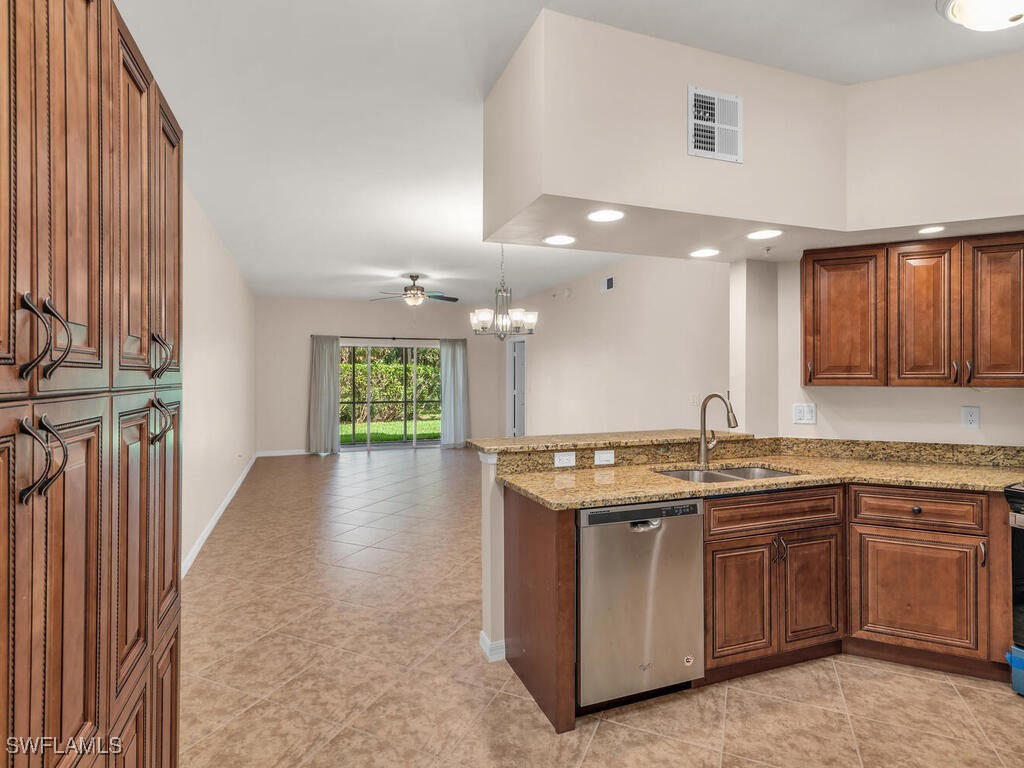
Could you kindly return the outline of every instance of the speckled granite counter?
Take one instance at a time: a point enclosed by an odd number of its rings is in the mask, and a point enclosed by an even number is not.
[[[672,429],[668,430],[549,435],[499,438],[471,439],[467,445],[484,453],[522,453],[538,451],[597,449],[657,445],[676,443],[698,442],[699,431],[688,429]],[[742,439],[753,437],[748,434],[723,432],[719,434],[719,440]]]
[[[790,477],[717,483],[694,483],[661,475],[655,470],[696,468],[692,463],[659,464],[644,466],[618,466],[568,470],[515,473],[503,475],[504,482],[515,491],[553,510],[648,502],[673,499],[706,497],[782,489],[849,483],[982,491],[1000,491],[1006,486],[1024,480],[1024,467],[1004,467],[946,463],[914,463],[783,454],[779,455],[763,455],[711,462],[711,469],[735,466],[757,466],[798,473]]]

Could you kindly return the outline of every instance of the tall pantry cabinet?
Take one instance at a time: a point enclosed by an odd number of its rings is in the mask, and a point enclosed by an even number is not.
[[[0,193],[3,197],[0,242],[0,487],[6,505],[0,534],[2,641],[8,662],[0,675],[0,698],[7,740],[6,768],[165,767],[177,765],[181,461],[181,130],[139,50],[110,0],[0,0],[5,33],[0,61],[6,86],[0,94]]]

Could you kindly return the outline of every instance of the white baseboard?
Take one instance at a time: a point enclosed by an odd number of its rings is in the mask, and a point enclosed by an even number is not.
[[[505,657],[505,641],[491,642],[483,630],[481,630],[479,638],[480,646],[485,656],[489,662],[502,661]]]
[[[256,452],[254,458],[263,457],[274,457],[300,455],[304,455],[308,453],[306,450],[300,449],[294,449],[290,450],[278,450],[260,451]]]
[[[195,544],[182,562],[182,576],[185,576],[230,503],[247,476],[259,454],[254,454],[251,458],[202,532]]]

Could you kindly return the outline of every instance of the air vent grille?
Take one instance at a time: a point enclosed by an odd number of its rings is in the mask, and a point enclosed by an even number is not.
[[[742,98],[734,95],[718,93],[690,85],[688,93],[688,153],[694,156],[705,157],[739,163],[743,162],[742,143],[743,117],[742,112]]]

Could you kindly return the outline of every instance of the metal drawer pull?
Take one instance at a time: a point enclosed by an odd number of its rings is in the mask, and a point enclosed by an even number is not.
[[[42,437],[32,426],[28,419],[22,418],[20,421],[20,431],[29,436],[44,449],[45,457],[45,463],[40,477],[28,486],[20,490],[19,495],[19,499],[20,503],[25,504],[46,479],[52,464],[52,455],[47,440]]]
[[[915,506],[911,508],[911,512],[915,515],[920,515],[923,511],[922,507],[918,506]]]
[[[783,537],[779,536],[779,540],[781,548],[780,562],[786,562],[788,559],[788,554],[789,546]]]
[[[987,563],[987,544],[983,540],[980,544],[981,556],[980,567],[985,567]]]
[[[959,366],[956,360],[952,361],[953,373],[953,379],[952,383],[957,384],[959,380]]]
[[[53,303],[50,298],[44,300],[43,311],[54,318],[60,325],[65,334],[67,341],[66,346],[57,359],[44,366],[43,371],[43,377],[49,380],[59,367],[64,363],[70,352],[72,347],[72,337],[71,330],[65,319]]]
[[[973,369],[973,365],[971,360],[967,360],[966,363],[967,370],[967,374],[966,383],[969,384],[972,382],[974,373]]]
[[[48,490],[63,474],[67,467],[69,450],[66,442],[60,433],[49,420],[47,415],[43,414],[40,418],[39,424],[43,431],[51,435],[57,440],[61,447],[63,452],[61,464],[51,477],[45,480],[39,487],[38,493],[43,496]]]
[[[158,344],[162,351],[162,360],[152,372],[151,377],[155,379],[161,378],[169,368],[173,361],[173,348],[171,344],[166,341],[161,333],[153,332],[152,335],[153,340]]]
[[[645,521],[636,521],[630,523],[630,532],[635,533],[644,533],[656,530],[660,528],[662,524],[662,520],[649,520]]]
[[[779,552],[778,537],[772,539],[771,546],[772,544],[772,551],[770,555],[770,562],[775,563],[779,561]]]
[[[49,355],[52,345],[52,332],[50,326],[45,317],[33,301],[30,293],[21,294],[20,307],[29,311],[34,315],[46,331],[46,341],[36,357],[22,365],[19,371],[20,379],[28,380],[35,368]]]
[[[169,409],[159,397],[153,399],[151,404],[160,414],[164,421],[164,425],[160,430],[151,440],[151,444],[156,444],[163,440],[166,435],[170,430],[173,424],[173,417]]]

